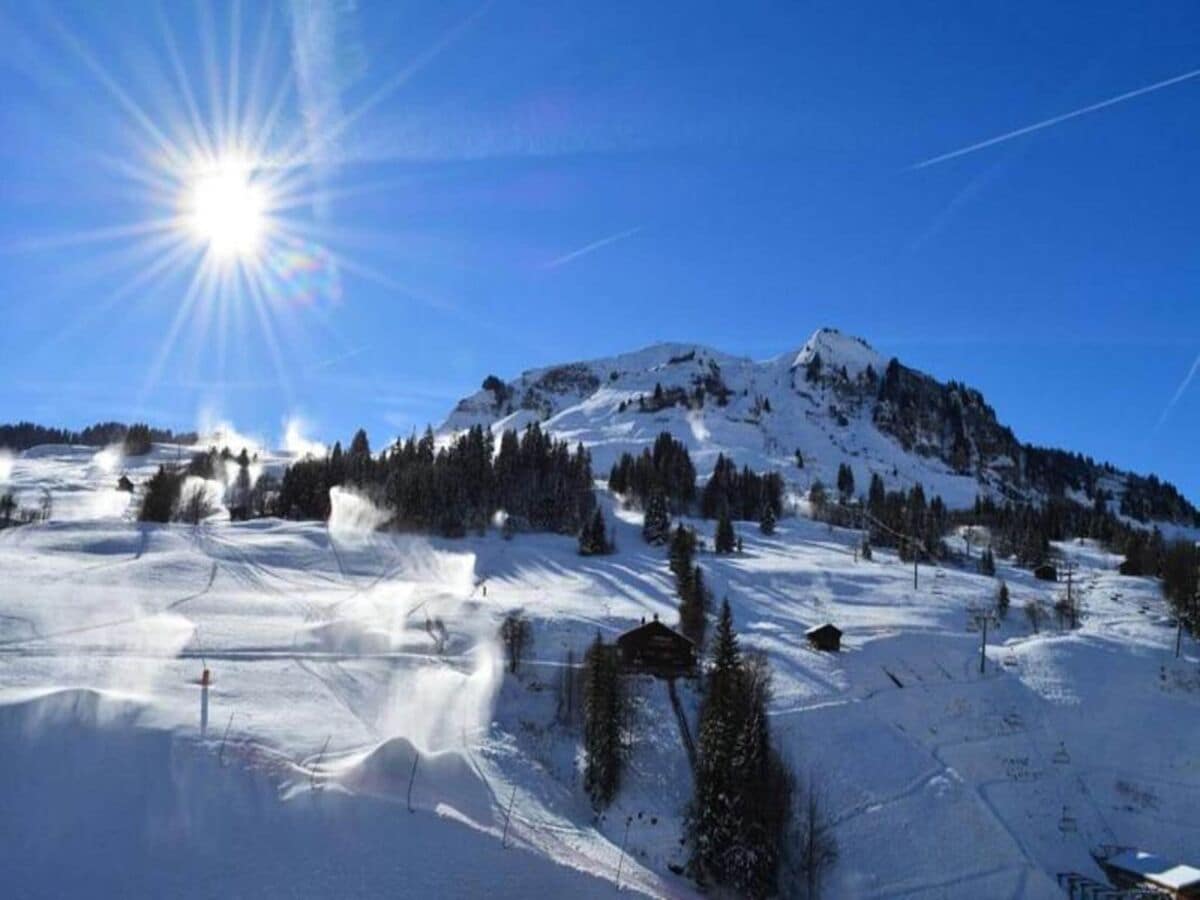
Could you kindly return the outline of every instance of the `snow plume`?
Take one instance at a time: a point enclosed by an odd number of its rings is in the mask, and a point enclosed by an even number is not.
[[[330,533],[339,539],[364,538],[385,523],[389,518],[387,514],[364,496],[345,488],[336,486],[330,489],[330,516],[328,525]]]
[[[475,585],[476,557],[471,553],[442,551],[422,537],[374,535],[372,547],[385,558],[386,576],[329,609],[334,618],[305,630],[305,644],[347,654],[397,654],[374,725],[381,737],[406,739],[423,751],[435,751],[467,746],[489,724],[502,675],[503,663],[493,620],[469,608]]]
[[[489,725],[504,666],[491,617],[474,614],[466,607],[474,591],[476,562],[475,554],[437,551],[427,540],[413,539],[400,543],[402,578],[409,590],[403,604],[392,603],[380,609],[393,619],[393,645],[414,654],[409,664],[395,670],[380,725],[383,734],[405,737],[424,751],[434,751],[466,746]]]
[[[198,436],[197,445],[202,448],[215,447],[219,449],[227,447],[236,455],[243,447],[251,454],[260,453],[266,449],[266,442],[261,439],[241,433],[229,423],[210,411],[205,411],[200,414],[197,430]]]
[[[14,461],[12,453],[7,450],[0,448],[0,486],[6,485],[11,479]]]
[[[189,476],[184,480],[180,493],[180,504],[188,504],[197,493],[202,497],[210,513],[222,509],[224,505],[225,487],[222,482],[214,479],[206,479],[195,476]]]
[[[119,443],[104,448],[93,455],[91,461],[93,469],[103,474],[110,475],[116,472],[124,460],[123,448]]]
[[[495,639],[490,636],[479,641],[468,655],[468,666],[465,671],[439,660],[418,661],[393,677],[390,696],[381,725],[385,733],[406,738],[424,751],[437,751],[467,746],[490,722],[497,692],[503,675],[503,660]]]
[[[327,449],[325,445],[319,442],[305,437],[306,423],[298,417],[293,417],[287,421],[283,441],[283,449],[294,456],[299,457],[311,456],[319,458],[325,456]]]

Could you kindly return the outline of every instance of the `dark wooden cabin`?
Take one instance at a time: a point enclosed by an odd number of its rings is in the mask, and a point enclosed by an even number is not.
[[[656,618],[618,636],[616,641],[622,667],[629,671],[651,674],[663,678],[681,677],[694,674],[696,667],[696,649],[694,644],[686,637],[662,623]]]
[[[1057,570],[1055,566],[1047,563],[1035,567],[1034,574],[1037,579],[1047,581],[1057,581]]]
[[[840,643],[843,632],[831,623],[826,623],[810,629],[805,633],[808,643],[815,649],[828,652],[838,652],[840,648]]]

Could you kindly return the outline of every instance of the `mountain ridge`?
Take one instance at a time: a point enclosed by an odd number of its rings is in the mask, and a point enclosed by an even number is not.
[[[638,454],[664,430],[687,445],[703,478],[721,453],[759,470],[779,470],[792,490],[802,494],[817,480],[831,485],[842,462],[852,467],[860,493],[877,473],[889,488],[907,488],[919,482],[954,508],[967,508],[980,496],[1003,500],[1038,502],[1054,497],[1104,506],[1137,522],[1159,521],[1200,527],[1200,511],[1172,485],[1152,475],[1138,475],[1080,453],[1024,443],[998,417],[981,392],[955,380],[943,381],[877,352],[866,340],[829,327],[818,328],[800,347],[757,362],[697,343],[662,342],[616,355],[530,369],[508,382],[489,374],[478,392],[461,399],[437,430],[444,437],[478,424],[492,429],[521,428],[536,421],[557,436],[586,445],[602,473],[625,452]]]

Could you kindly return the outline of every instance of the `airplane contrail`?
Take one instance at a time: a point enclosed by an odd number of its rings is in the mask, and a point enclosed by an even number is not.
[[[643,226],[639,225],[621,232],[594,241],[584,246],[548,262],[542,265],[542,269],[551,269],[559,267],[580,257],[588,254],[603,247],[634,235],[642,230]]]
[[[1182,397],[1200,370],[1200,355],[1198,355],[1194,361],[1191,367],[1162,412],[1156,426],[1156,430],[1163,425],[1174,407]]]
[[[1099,110],[1200,76],[1200,69],[1194,69],[1180,75],[1129,91],[1072,111],[924,160],[910,166],[910,170],[921,169],[968,154]]]

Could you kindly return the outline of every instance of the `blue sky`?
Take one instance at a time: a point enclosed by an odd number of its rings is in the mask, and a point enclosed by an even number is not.
[[[69,425],[132,416],[183,427],[208,417],[272,438],[295,416],[328,440],[365,424],[377,441],[437,420],[488,374],[620,351],[661,340],[693,340],[759,358],[797,348],[816,327],[832,324],[921,369],[977,386],[1019,436],[1165,476],[1200,501],[1196,448],[1200,377],[1175,398],[1199,353],[1200,78],[1191,78],[920,168],[919,163],[1200,69],[1200,6],[1184,3],[530,3],[321,3],[216,5],[0,1],[0,359],[0,417]],[[188,182],[171,161],[200,145],[265,132],[271,160],[286,160],[278,214],[291,243],[275,234],[276,274],[255,300],[233,275],[185,299],[204,248],[163,219],[175,215]]]

